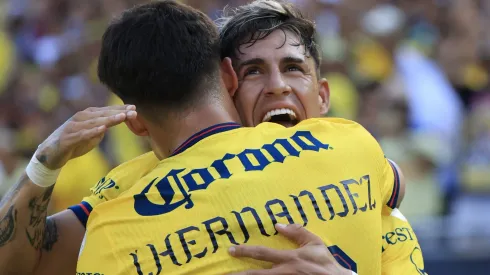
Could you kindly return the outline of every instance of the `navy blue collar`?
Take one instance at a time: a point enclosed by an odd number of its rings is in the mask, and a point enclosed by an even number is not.
[[[214,125],[204,129],[196,133],[190,137],[184,142],[173,152],[171,156],[174,156],[182,152],[191,147],[198,142],[212,135],[223,132],[239,128],[241,127],[241,125],[237,123],[231,122],[226,122],[228,123],[223,123]]]

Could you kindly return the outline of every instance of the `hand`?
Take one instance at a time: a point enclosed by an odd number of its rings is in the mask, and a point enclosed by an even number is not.
[[[260,246],[253,246],[241,245],[230,248],[230,254],[235,257],[245,257],[270,262],[274,264],[271,269],[259,270],[253,270],[237,273],[232,275],[266,275],[273,274],[277,275],[296,274],[310,274],[333,275],[352,275],[351,271],[344,268],[338,263],[320,238],[299,225],[294,224],[290,225],[284,225],[276,224],[277,231],[292,241],[298,244],[300,248],[293,250],[278,250]]]
[[[52,170],[60,169],[70,160],[83,155],[92,150],[102,139],[107,129],[130,119],[135,119],[137,115],[134,105],[119,105],[99,108],[91,107],[77,113],[52,133],[38,148],[36,152],[36,157],[43,165]]]

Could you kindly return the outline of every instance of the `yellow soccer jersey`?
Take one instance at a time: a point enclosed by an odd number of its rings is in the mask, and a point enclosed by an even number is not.
[[[390,216],[382,216],[382,223],[383,230],[382,241],[382,275],[425,275],[427,274],[424,269],[424,262],[422,252],[415,233],[407,220],[398,209],[394,209]]]
[[[85,226],[91,211],[97,205],[101,203],[118,197],[122,193],[127,190],[140,179],[150,171],[155,168],[159,161],[153,152],[149,152],[122,164],[113,169],[94,186],[90,189],[91,195],[84,198],[80,204],[68,207],[74,212],[81,223]]]
[[[324,118],[306,120],[292,128],[270,123],[264,123],[254,128],[239,128],[238,124],[226,123],[213,126],[192,136],[170,157],[158,163],[156,168],[115,199],[99,204],[91,213],[77,269],[79,273],[124,274],[143,274],[164,272],[170,274],[224,274],[248,269],[269,267],[268,263],[231,258],[226,251],[229,246],[243,243],[264,245],[275,248],[295,248],[293,244],[278,236],[272,225],[277,222],[303,224],[315,234],[323,238],[339,262],[348,268],[361,274],[381,274],[381,209],[384,204],[395,205],[399,187],[392,169],[374,138],[361,126],[353,122],[340,119]]]
[[[101,150],[97,147],[85,155],[75,159],[70,160],[62,169],[55,186],[51,199],[51,213],[56,213],[65,209],[69,206],[80,201],[85,196],[89,194],[89,188],[99,179],[109,171],[109,166]]]

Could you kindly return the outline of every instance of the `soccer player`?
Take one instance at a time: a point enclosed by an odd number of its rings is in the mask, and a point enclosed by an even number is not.
[[[315,39],[315,25],[310,21],[305,19],[293,6],[273,1],[257,1],[231,10],[220,19],[220,40],[222,58],[231,57],[240,85],[233,98],[243,122],[247,125],[256,125],[264,121],[278,123],[288,127],[296,124],[306,118],[314,117],[327,112],[329,103],[329,93],[328,82],[319,76],[320,56]],[[393,210],[393,202],[385,207],[388,212],[383,218],[382,274],[425,274],[422,254],[416,237],[409,223],[398,209]],[[243,255],[262,260],[268,260],[263,256],[273,253],[270,249],[253,247]],[[404,189],[400,188],[398,203],[402,200]],[[269,274],[258,270],[252,274]]]
[[[109,26],[104,35],[99,62],[99,79],[127,103],[137,105],[138,116],[127,124],[134,133],[149,137],[156,156],[161,160],[156,167],[118,197],[99,205],[92,210],[77,267],[77,273],[125,274],[129,273],[220,274],[271,266],[265,263],[229,258],[227,247],[241,243],[266,244],[274,248],[294,247],[277,235],[274,225],[278,222],[307,224],[310,231],[323,239],[333,253],[339,255],[350,270],[364,274],[381,274],[381,212],[385,204],[395,207],[399,184],[395,184],[396,174],[374,138],[356,122],[339,119],[309,119],[289,128],[273,123],[263,123],[253,128],[242,128],[236,123],[239,119],[230,97],[237,88],[238,82],[229,57],[220,62],[218,32],[212,21],[199,11],[172,1],[162,1],[136,7],[125,12]],[[317,96],[309,99],[310,104],[318,104]],[[298,110],[294,110],[300,119],[307,117]]]
[[[49,253],[43,253],[42,262],[37,266],[44,267],[53,267],[62,268],[63,264],[70,263],[69,259],[72,254],[65,252],[74,251],[68,244],[72,244],[78,247],[81,240],[80,236],[84,233],[79,227],[78,221],[72,221],[69,210],[50,219],[49,224],[51,229],[47,231],[51,237],[52,242],[54,237],[58,237],[59,241],[52,251],[48,241],[47,244],[50,249]],[[133,161],[121,166],[116,169],[97,186],[94,190],[96,197],[92,202],[94,206],[101,197],[102,201],[117,196],[125,187],[124,179],[139,179],[145,172],[147,167],[152,167],[157,161],[155,157],[151,154],[147,154]],[[48,262],[50,259],[54,260],[58,259],[49,255],[56,255],[56,253],[63,254],[66,261],[60,262],[56,260],[56,265]],[[86,209],[80,208],[88,212],[91,206],[84,202]],[[66,242],[67,236],[71,242]],[[57,236],[56,231],[62,233]],[[53,229],[53,227],[54,224],[59,224]],[[67,228],[71,228],[68,232]],[[84,116],[79,116],[80,119]],[[60,272],[54,272],[58,274]],[[384,270],[384,262],[383,267]]]
[[[257,1],[252,4],[240,7],[233,12],[229,18],[224,18],[221,33],[222,57],[231,56],[236,69],[243,63],[249,63],[241,73],[250,75],[254,78],[241,76],[238,69],[241,85],[234,98],[236,104],[243,113],[253,113],[254,100],[249,100],[250,96],[258,96],[259,92],[266,91],[267,82],[284,77],[285,81],[297,81],[300,70],[307,70],[312,72],[311,77],[318,79],[318,69],[319,60],[318,51],[313,47],[307,51],[294,45],[301,44],[296,41],[288,41],[284,39],[296,38],[299,34],[284,36],[283,29],[277,26],[282,25],[299,28],[298,24],[302,24],[304,30],[311,30],[302,35],[308,37],[313,37],[314,27],[313,23],[303,19],[299,13],[291,7],[283,4],[278,6],[268,0],[267,5],[262,5],[265,1]],[[412,260],[412,253],[421,253],[416,237],[409,223],[397,209],[391,215],[383,216],[383,274],[420,274],[423,270],[423,258],[418,256],[417,261]],[[126,171],[135,167],[135,171],[129,174],[136,175],[135,179],[146,172],[142,167],[154,167],[157,162],[156,158],[150,153],[132,161],[114,170],[94,188],[94,196],[85,199],[82,205],[91,208],[98,203],[118,196],[121,189],[126,190],[126,182],[132,185],[132,181],[126,181],[128,176]],[[319,96],[323,87],[323,93],[328,92],[325,80],[317,80],[311,79],[306,83],[296,85],[291,91],[266,99],[276,104],[291,105],[287,101],[293,98],[290,94],[295,93],[300,93],[300,102],[304,97]],[[239,43],[231,44],[236,41],[240,41],[261,29],[273,30],[274,24],[277,29],[271,32],[269,36],[263,36],[253,45],[244,45],[239,51],[235,49]],[[237,249],[238,256],[252,256],[260,260],[268,260],[265,256],[272,251],[259,247]],[[293,125],[304,118],[299,118],[293,121],[290,115],[282,115],[278,109],[278,114],[269,117],[273,122]],[[310,104],[306,109],[305,113],[323,112],[326,108],[328,97],[324,95],[320,98],[318,105]],[[278,89],[286,89],[279,81],[268,85]],[[284,62],[285,58],[297,56],[292,64]],[[86,222],[87,216],[84,211],[79,211],[81,220]],[[304,65],[304,53],[311,59]],[[261,118],[254,122],[250,120],[249,124],[253,125],[261,122]],[[252,56],[256,58],[253,63],[248,61]],[[122,188],[114,189],[116,182]],[[280,87],[274,87],[278,82]],[[82,208],[79,206],[72,209]]]

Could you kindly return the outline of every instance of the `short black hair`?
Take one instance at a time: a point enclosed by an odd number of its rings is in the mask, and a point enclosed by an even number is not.
[[[98,76],[101,82],[128,104],[135,104],[140,112],[148,113],[152,116],[170,111],[180,111],[193,105],[219,86],[219,43],[217,27],[211,19],[201,12],[187,5],[168,0],[163,0],[137,6],[125,11],[109,25],[103,36],[98,66]]]
[[[219,26],[220,34],[221,58],[229,57],[236,59],[242,45],[251,46],[258,41],[264,39],[276,30],[289,31],[298,36],[300,44],[304,45],[307,54],[314,59],[317,71],[318,71],[321,63],[321,58],[318,44],[316,41],[316,27],[314,22],[304,17],[300,10],[289,3],[275,0],[257,0],[249,4],[232,9],[225,9],[222,17],[217,21]]]

